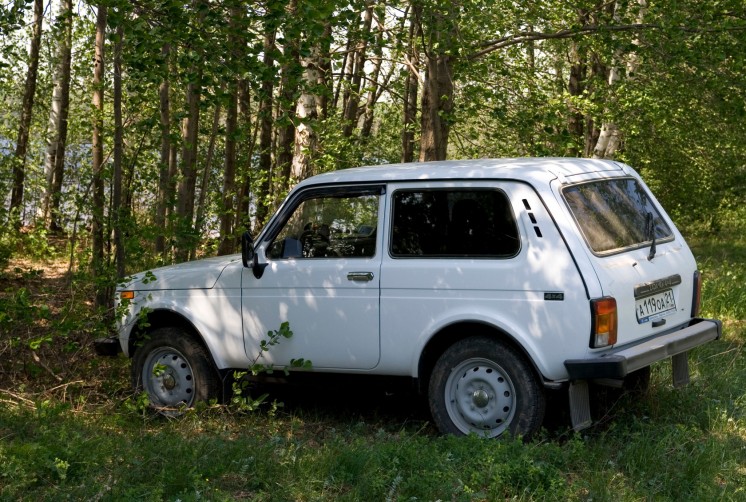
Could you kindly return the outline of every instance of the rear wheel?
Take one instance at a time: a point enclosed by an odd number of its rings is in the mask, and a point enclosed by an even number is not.
[[[486,337],[473,337],[457,342],[446,350],[436,363],[431,376],[429,388],[429,404],[433,419],[441,432],[459,435],[473,433],[489,437],[496,437],[507,431],[511,434],[528,437],[539,429],[542,423],[545,406],[543,388],[529,364],[519,352],[502,342]]]
[[[218,376],[213,367],[209,354],[203,346],[182,330],[177,328],[162,328],[153,332],[148,340],[135,353],[132,366],[132,380],[134,389],[146,391],[151,407],[164,414],[176,415],[197,402],[218,398],[221,386]]]

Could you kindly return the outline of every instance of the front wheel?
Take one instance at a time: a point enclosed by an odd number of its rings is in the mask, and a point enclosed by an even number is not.
[[[146,392],[151,407],[165,415],[176,415],[197,402],[218,398],[220,390],[220,382],[211,362],[211,358],[205,348],[182,330],[177,328],[162,328],[153,332],[148,340],[136,351],[132,366],[132,380],[134,388]]]
[[[529,364],[519,352],[502,342],[486,337],[475,337],[461,340],[447,349],[437,361],[432,373],[429,386],[429,405],[434,420],[440,431],[447,434],[463,435],[473,433],[489,437],[496,437],[507,431],[511,434],[528,437],[540,428],[544,416],[545,400],[542,387]]]

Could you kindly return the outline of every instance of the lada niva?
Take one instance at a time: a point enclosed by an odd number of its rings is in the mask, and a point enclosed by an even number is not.
[[[117,344],[132,361],[132,380],[156,409],[171,410],[221,396],[225,381],[254,360],[267,333],[288,322],[294,335],[262,354],[264,364],[283,369],[299,358],[312,362],[312,373],[394,376],[410,379],[427,398],[434,422],[443,433],[497,436],[505,432],[527,436],[541,427],[548,389],[567,389],[573,427],[578,430],[591,424],[589,382],[621,386],[630,379],[645,380],[651,364],[671,357],[675,386],[689,381],[687,351],[721,336],[721,322],[699,318],[701,280],[694,257],[677,228],[633,168],[616,161],[555,158],[450,161],[363,167],[322,174],[299,182],[256,238],[244,236],[241,255],[219,257],[167,267],[136,275],[116,292],[119,303],[125,301]]]

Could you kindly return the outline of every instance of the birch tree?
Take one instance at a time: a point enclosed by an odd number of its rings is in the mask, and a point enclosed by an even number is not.
[[[60,205],[64,173],[70,98],[70,88],[72,53],[72,35],[73,17],[72,0],[60,0],[56,24],[59,32],[57,56],[57,64],[53,78],[54,84],[49,117],[49,132],[45,159],[46,189],[42,209],[42,218],[50,232],[59,232],[63,230],[60,221]]]
[[[26,171],[26,159],[32,115],[36,89],[43,18],[43,0],[34,0],[34,14],[27,72],[15,150],[15,157],[13,165],[13,183],[9,211],[15,224],[20,226],[23,221],[23,213],[24,191]]]
[[[92,245],[92,267],[95,278],[99,279],[96,296],[96,305],[100,307],[107,305],[109,300],[107,290],[102,281],[105,277],[104,235],[105,221],[105,200],[103,171],[104,165],[103,132],[104,120],[104,64],[105,44],[107,20],[107,7],[100,4],[97,8],[95,40],[95,54],[93,74],[93,85],[92,112],[93,116],[92,133],[92,171],[93,175],[92,188],[92,221],[91,225]]]

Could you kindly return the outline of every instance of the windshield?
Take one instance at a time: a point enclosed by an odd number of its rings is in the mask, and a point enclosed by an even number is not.
[[[594,253],[602,255],[611,254],[622,250],[652,245],[654,241],[659,243],[673,238],[672,232],[648,196],[644,188],[634,178],[621,178],[580,184],[568,187],[563,190],[563,195],[588,245]]]

